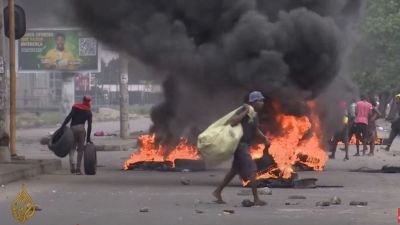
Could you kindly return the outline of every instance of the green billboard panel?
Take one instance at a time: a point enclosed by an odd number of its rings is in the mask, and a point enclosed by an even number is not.
[[[36,29],[27,31],[23,38],[18,41],[18,57],[17,64],[18,72],[54,72],[58,71],[63,72],[100,72],[99,54],[99,47],[96,39],[83,31],[76,29]]]

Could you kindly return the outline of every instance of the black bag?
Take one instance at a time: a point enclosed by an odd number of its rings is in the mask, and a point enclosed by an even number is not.
[[[53,151],[56,156],[63,158],[67,156],[71,150],[73,146],[74,142],[74,136],[72,130],[68,127],[63,127],[59,129],[51,136],[48,146],[49,149]]]
[[[89,142],[86,146],[84,153],[84,170],[86,175],[94,175],[96,174],[97,158],[96,148],[94,144],[89,144]]]

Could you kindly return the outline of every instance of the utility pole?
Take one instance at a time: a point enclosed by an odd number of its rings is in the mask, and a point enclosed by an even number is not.
[[[120,55],[121,64],[120,85],[120,137],[123,139],[127,139],[129,135],[128,133],[129,125],[129,110],[128,112],[129,100],[128,79],[128,73],[129,61],[126,55]]]
[[[8,0],[9,12],[9,43],[10,77],[10,153],[12,158],[17,156],[16,149],[16,83],[15,50],[15,4],[14,0]]]
[[[4,49],[3,42],[4,36],[2,31],[4,26],[3,17],[3,10],[1,10],[0,13],[0,70],[0,161],[9,161],[10,157],[9,156],[9,135],[7,123],[8,119],[8,115],[7,98],[8,94],[7,93],[7,82],[8,82],[5,65],[4,64],[5,60],[4,59]],[[3,1],[0,1],[0,9],[3,9]]]

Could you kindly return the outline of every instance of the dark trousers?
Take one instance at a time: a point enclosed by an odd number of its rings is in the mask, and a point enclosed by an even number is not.
[[[393,142],[396,137],[396,136],[400,134],[400,128],[396,127],[392,127],[391,131],[389,136],[387,145],[390,146],[391,146]]]
[[[81,125],[77,125],[71,126],[71,129],[73,133],[74,137],[74,144],[69,154],[69,158],[70,164],[71,169],[75,168],[75,158],[74,156],[76,151],[78,151],[76,168],[78,171],[81,167],[81,164],[85,147],[85,143],[86,131],[84,126],[83,124]]]

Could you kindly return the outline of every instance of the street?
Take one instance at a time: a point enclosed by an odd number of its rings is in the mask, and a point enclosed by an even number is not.
[[[350,161],[343,162],[343,151],[338,151],[337,159],[329,161],[324,172],[300,172],[300,178],[318,178],[317,184],[324,187],[313,189],[272,189],[272,195],[261,195],[262,199],[269,203],[266,207],[241,208],[241,201],[252,196],[242,196],[236,195],[242,188],[238,179],[224,191],[223,195],[228,204],[224,205],[214,204],[211,192],[222,179],[229,163],[217,168],[202,172],[170,172],[122,171],[123,162],[129,157],[130,152],[98,152],[99,165],[97,176],[84,176],[70,175],[67,162],[68,158],[63,159],[63,170],[6,185],[0,188],[0,212],[1,224],[10,225],[19,223],[12,218],[10,207],[24,183],[35,204],[41,208],[27,224],[37,225],[114,224],[161,224],[166,225],[189,224],[302,224],[306,225],[317,224],[397,224],[397,210],[400,206],[398,199],[400,194],[398,174],[391,174],[356,172],[349,172],[360,168],[379,169],[384,165],[398,163],[400,155],[400,146],[397,139],[391,152],[378,151],[374,157],[351,157]],[[55,158],[51,152],[42,150],[45,146],[38,147],[34,145],[21,147],[24,155]],[[336,195],[343,201],[341,205],[322,207],[315,207],[317,201],[328,201]],[[364,207],[349,206],[349,201],[367,201],[368,205]],[[140,129],[148,124],[148,121],[139,119],[133,122]],[[288,200],[291,195],[299,195],[307,198],[302,200]],[[191,180],[190,185],[182,185],[179,180],[183,177]],[[234,210],[233,214],[224,213],[223,210]],[[149,212],[139,212],[147,207]],[[356,151],[352,145],[350,154]]]

